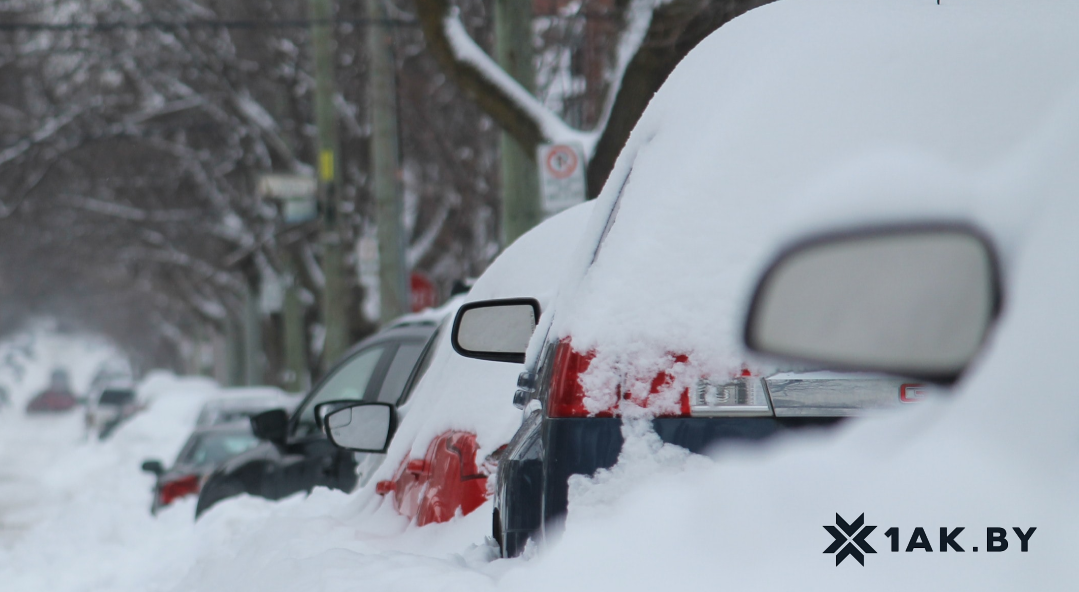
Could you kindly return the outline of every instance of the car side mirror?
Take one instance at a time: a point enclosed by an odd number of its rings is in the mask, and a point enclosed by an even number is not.
[[[142,463],[141,468],[142,471],[154,474],[155,476],[159,476],[165,473],[165,469],[162,463],[157,460],[147,460]]]
[[[531,298],[516,298],[473,302],[460,307],[454,320],[450,341],[455,351],[462,356],[484,360],[523,363],[526,350],[540,314],[539,302]]]
[[[254,415],[250,419],[253,434],[260,439],[269,441],[278,444],[283,444],[287,439],[288,415],[284,409],[273,409]]]
[[[314,420],[319,430],[325,432],[325,417],[334,411],[359,402],[353,398],[348,400],[339,400],[329,401],[317,404],[313,409]]]
[[[325,418],[325,430],[330,441],[336,446],[357,452],[384,453],[389,446],[397,426],[397,415],[395,407],[390,403],[368,402],[354,402],[350,405],[330,412]]]
[[[954,383],[979,351],[999,312],[1002,295],[996,255],[989,241],[973,228],[954,225],[922,225],[918,226],[878,228],[815,237],[786,249],[773,261],[757,284],[745,325],[744,342],[752,350],[841,370],[881,372],[946,384]]]

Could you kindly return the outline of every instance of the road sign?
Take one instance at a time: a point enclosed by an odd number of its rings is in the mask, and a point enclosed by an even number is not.
[[[423,273],[414,271],[410,276],[410,290],[411,312],[419,312],[427,308],[432,308],[438,305],[438,298],[437,289],[434,283]]]
[[[317,214],[316,202],[317,182],[314,176],[289,174],[265,174],[260,176],[257,188],[259,195],[281,201],[285,221],[289,223],[298,223],[313,219]]]
[[[562,143],[558,144],[541,144],[537,149],[537,159],[540,171],[540,180],[544,213],[549,216],[585,201],[586,195],[585,170],[585,157],[583,147],[577,143]]]

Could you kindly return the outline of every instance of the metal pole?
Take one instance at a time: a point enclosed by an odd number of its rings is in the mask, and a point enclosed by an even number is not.
[[[339,147],[334,99],[335,91],[335,44],[330,23],[334,17],[333,0],[310,0],[309,5],[316,80],[315,101],[319,151],[319,180],[318,195],[322,210],[322,264],[325,281],[322,303],[322,319],[325,329],[325,338],[322,355],[322,368],[327,370],[348,347],[349,331],[346,284],[343,277],[342,248],[337,216],[341,191]]]
[[[503,245],[508,245],[543,220],[538,177],[535,160],[534,147],[523,147],[511,136],[503,131],[501,138],[501,180],[503,197],[502,216]],[[532,45],[532,2],[519,0],[495,0],[496,60],[508,73],[530,92],[534,92],[535,80]]]
[[[262,383],[262,365],[261,312],[259,308],[259,293],[249,285],[245,291],[243,335],[244,385],[256,385]]]
[[[287,252],[284,257],[287,284],[285,292],[282,315],[285,351],[285,360],[286,376],[284,382],[285,389],[290,392],[305,392],[309,385],[309,373],[307,365],[306,342],[303,305],[299,296],[299,288],[295,280],[296,269],[292,254]]]
[[[372,187],[377,206],[379,256],[380,322],[385,324],[409,310],[409,293],[405,255],[405,240],[402,222],[397,107],[395,78],[396,74],[392,30],[387,26],[376,24],[388,19],[383,0],[367,0],[368,16],[375,24],[367,29],[369,69],[369,104],[372,125],[371,160]]]

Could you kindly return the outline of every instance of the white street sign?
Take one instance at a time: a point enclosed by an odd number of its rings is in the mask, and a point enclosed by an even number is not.
[[[316,202],[317,182],[313,176],[288,174],[264,174],[259,179],[257,190],[262,196],[282,201],[284,220],[289,223],[296,223],[313,219],[317,214]]]
[[[540,180],[544,213],[549,216],[585,201],[586,197],[585,160],[583,147],[576,143],[562,143],[560,144],[541,144],[537,149],[537,159],[540,171]]]

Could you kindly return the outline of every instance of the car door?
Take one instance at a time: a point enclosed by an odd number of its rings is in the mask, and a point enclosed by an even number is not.
[[[333,446],[320,430],[315,420],[314,409],[321,402],[351,400],[398,402],[425,345],[425,341],[413,339],[382,341],[359,351],[337,367],[299,408],[293,418],[288,446],[281,472],[283,495],[320,485],[348,491],[355,487],[357,480],[356,468],[358,459],[351,453]]]
[[[290,432],[279,470],[276,497],[280,498],[299,491],[309,491],[319,485],[350,491],[355,485],[355,462],[352,455],[333,446],[319,429],[314,417],[314,408],[320,403],[339,400],[364,400],[378,395],[385,375],[399,344],[389,341],[374,344],[357,352],[339,365],[312,392],[296,411],[290,423]]]

